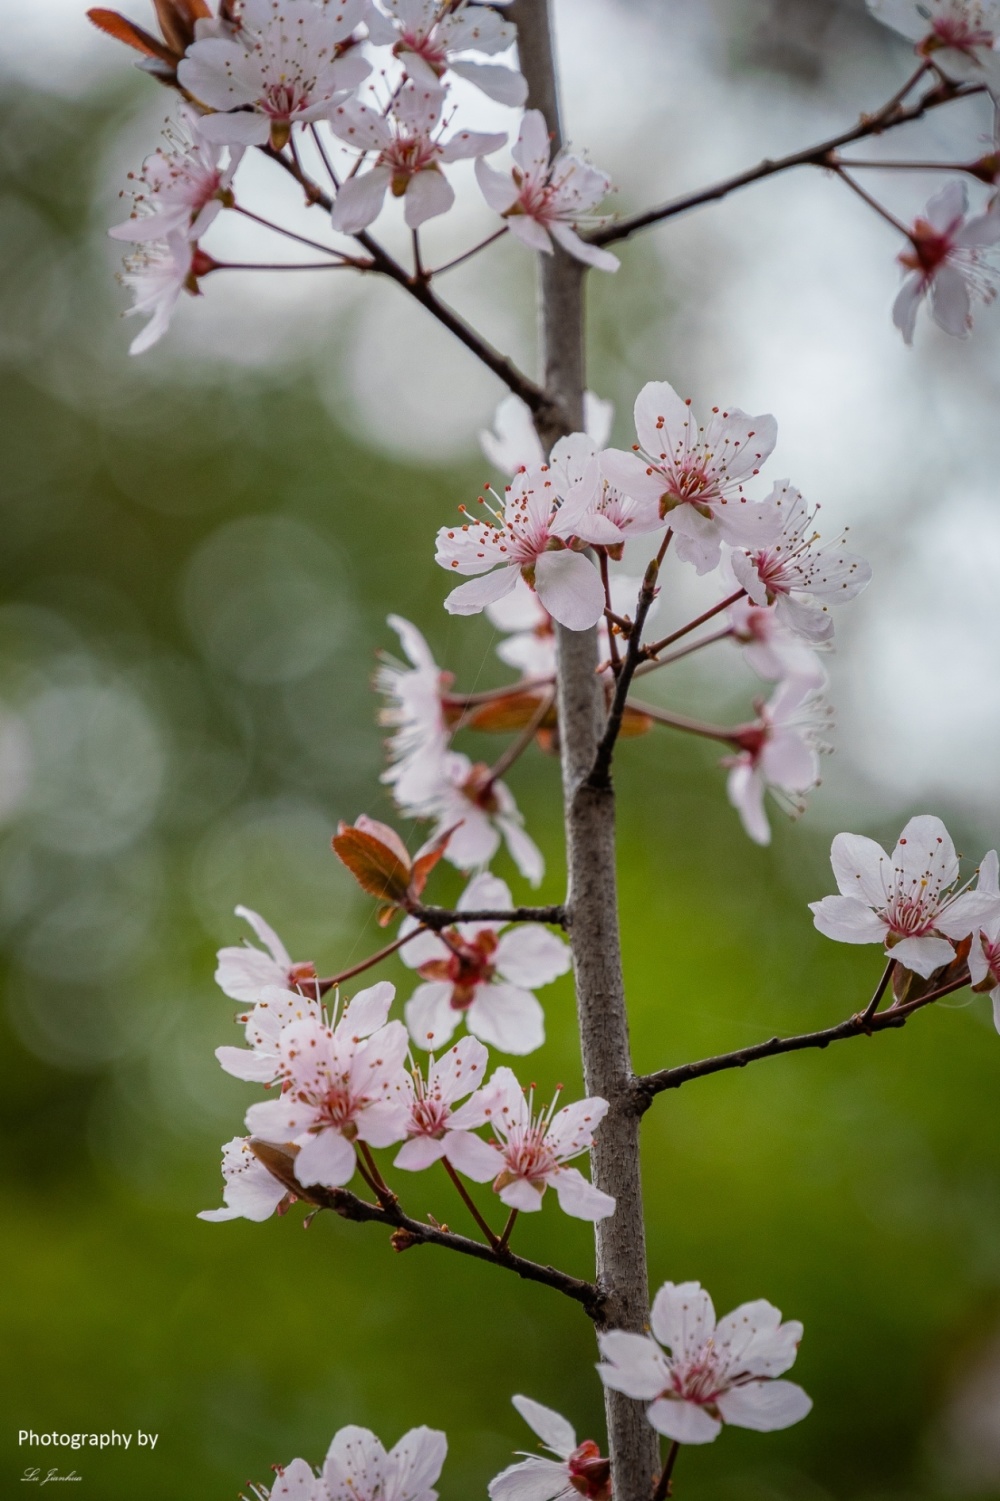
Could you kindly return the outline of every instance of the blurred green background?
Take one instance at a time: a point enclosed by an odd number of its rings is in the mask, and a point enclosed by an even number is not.
[[[301,1210],[265,1224],[205,1225],[194,1214],[219,1202],[218,1146],[237,1131],[252,1091],[218,1071],[211,1050],[238,1037],[211,978],[216,947],[242,938],[235,902],[261,909],[298,957],[341,968],[378,942],[371,914],[328,849],[337,818],[388,815],[369,678],[389,607],[415,619],[464,686],[504,681],[488,624],[445,617],[430,532],[481,481],[482,461],[410,469],[361,444],[333,420],[309,370],[287,357],[240,368],[208,359],[128,363],[107,251],[90,230],[106,154],[134,107],[134,83],[68,99],[10,86],[2,107],[0,422],[4,428],[0,695],[10,788],[30,744],[30,783],[7,810],[0,867],[0,934],[4,949],[4,1442],[2,1494],[47,1451],[17,1449],[17,1429],[158,1432],[156,1453],[78,1454],[82,1494],[108,1501],[226,1496],[299,1453],[319,1463],[335,1427],[364,1422],[389,1442],[420,1422],[449,1431],[444,1501],[485,1495],[485,1483],[529,1437],[508,1403],[521,1390],[569,1415],[580,1436],[604,1437],[592,1334],[582,1314],[554,1294],[426,1248],[396,1257],[379,1233],[322,1216],[303,1234]],[[925,1013],[907,1031],[731,1072],[658,1099],[644,1128],[651,1278],[702,1279],[720,1311],[764,1295],[807,1326],[796,1374],[817,1404],[806,1423],[774,1437],[727,1431],[715,1446],[682,1454],[676,1493],[693,1501],[877,1501],[1000,1494],[1000,1150],[995,1123],[1000,1050],[984,1000]],[[797,828],[777,817],[773,849],[751,847],[728,809],[712,752],[653,736],[625,746],[620,763],[622,918],[637,1066],[655,1067],[839,1019],[859,1007],[879,971],[876,952],[835,947],[815,935],[803,904],[831,889],[822,811]],[[550,864],[541,900],[561,896],[557,767],[533,750],[509,779]],[[521,1070],[546,1094],[557,1080],[580,1086],[570,984],[544,992],[551,1042]],[[587,1275],[591,1232],[551,1204],[517,1228],[519,1249]],[[430,1172],[401,1185],[407,1208],[468,1228],[447,1180]],[[596,287],[594,366],[613,384],[612,288]],[[958,810],[939,806],[970,853],[983,847]],[[447,872],[433,892],[451,900],[461,884]]]

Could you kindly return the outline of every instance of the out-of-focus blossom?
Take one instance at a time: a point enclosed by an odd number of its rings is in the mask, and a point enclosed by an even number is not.
[[[715,409],[706,425],[698,425],[689,405],[665,382],[650,382],[639,393],[634,410],[639,447],[630,453],[609,448],[601,458],[605,476],[620,490],[640,502],[658,505],[661,517],[668,519],[676,536],[675,549],[683,560],[693,563],[699,573],[708,572],[719,564],[721,542],[740,538],[730,532],[729,519],[754,504],[744,495],[743,483],[757,474],[775,446],[777,431],[775,419],[769,415],[750,416],[737,409]]]
[[[568,946],[547,929],[529,924],[508,928],[499,921],[460,922],[443,937],[428,930],[402,948],[400,957],[424,979],[407,1004],[404,1014],[413,1040],[420,1048],[435,1049],[447,1043],[463,1016],[470,1033],[506,1053],[525,1056],[544,1043],[544,1012],[532,991],[566,973],[572,960]],[[472,879],[457,903],[457,911],[509,910],[513,901],[506,883],[485,872]],[[415,919],[407,918],[400,929],[401,936],[418,925]]]
[[[215,1050],[215,1055],[224,1070],[234,1076],[249,1082],[271,1083],[279,1076],[281,1065],[279,1040],[282,1029],[293,1022],[309,1018],[320,1020],[322,1015],[320,1002],[317,996],[299,992],[276,987],[267,986],[261,991],[259,999],[251,1012],[237,1017],[237,1021],[245,1024],[248,1048],[221,1046]]]
[[[544,862],[540,852],[525,830],[523,820],[512,795],[504,782],[491,778],[489,767],[482,763],[473,764],[464,753],[449,751],[441,758],[438,779],[425,797],[405,803],[400,799],[401,812],[411,817],[435,819],[431,842],[452,830],[444,856],[460,870],[475,871],[488,865],[503,838],[519,870],[532,885],[538,885],[544,873]]]
[[[764,1432],[780,1430],[801,1420],[811,1411],[812,1401],[799,1385],[778,1379],[794,1364],[803,1329],[800,1321],[781,1322],[781,1312],[764,1299],[743,1304],[717,1322],[711,1298],[697,1282],[665,1283],[658,1292],[651,1311],[651,1336],[616,1330],[597,1335],[603,1361],[597,1369],[606,1386],[649,1404],[646,1415],[654,1428],[672,1440],[687,1444],[703,1444],[716,1439],[724,1423]]]
[[[404,86],[385,115],[354,99],[337,107],[331,118],[331,128],[344,142],[365,152],[377,152],[373,166],[345,179],[338,190],[330,219],[334,229],[351,235],[360,232],[372,224],[381,212],[387,190],[395,198],[404,198],[404,219],[411,229],[419,228],[425,221],[449,211],[455,200],[454,191],[441,169],[442,165],[483,155],[496,150],[506,142],[506,134],[459,130],[446,141],[440,140],[441,116],[446,93],[439,86],[409,83]]]
[[[218,951],[215,981],[226,995],[244,1004],[256,1005],[267,988],[277,988],[282,991],[302,986],[307,990],[316,977],[316,969],[310,961],[295,963],[279,937],[259,914],[244,906],[236,906],[235,915],[245,920],[266,949],[266,953],[245,941],[242,945],[226,947]]]
[[[339,1430],[331,1443],[321,1475],[317,1476],[304,1459],[297,1458],[287,1466],[276,1466],[276,1480],[270,1488],[254,1485],[250,1489],[252,1501],[436,1501],[438,1493],[434,1488],[448,1450],[445,1433],[422,1427],[407,1432],[388,1454],[374,1432],[352,1425]]]
[[[488,1118],[499,1140],[502,1156],[500,1169],[493,1186],[503,1202],[510,1207],[527,1212],[540,1210],[546,1187],[554,1187],[564,1213],[593,1222],[614,1214],[615,1199],[596,1188],[576,1169],[565,1164],[591,1147],[594,1133],[607,1112],[608,1102],[598,1097],[589,1098],[555,1111],[556,1095],[548,1109],[534,1115],[532,1106],[511,1069],[503,1066],[495,1071],[484,1093]]]
[[[407,1138],[393,1162],[396,1167],[418,1172],[443,1158],[475,1182],[488,1182],[497,1172],[496,1148],[472,1132],[487,1122],[481,1094],[488,1057],[487,1049],[475,1038],[467,1036],[438,1059],[431,1058],[426,1081],[419,1067],[415,1067],[406,1077],[404,1096],[409,1113],[406,1127]]]
[[[449,738],[442,708],[441,689],[452,679],[437,665],[422,633],[408,621],[397,615],[390,615],[387,622],[396,631],[411,668],[402,667],[384,656],[375,678],[375,688],[390,701],[379,713],[379,723],[394,730],[387,744],[391,764],[381,777],[382,782],[392,786],[398,799],[406,803],[426,797],[436,783]]]
[[[357,993],[335,1025],[327,1026],[317,1018],[294,1022],[284,1028],[279,1036],[280,1072],[285,1088],[280,1098],[251,1105],[246,1118],[247,1130],[266,1141],[300,1146],[293,1168],[300,1183],[340,1187],[354,1174],[356,1139],[378,1148],[404,1140],[408,1113],[400,1095],[400,1072],[407,1049],[407,1032],[401,1022],[385,1022],[395,992],[392,985],[384,982]]]
[[[449,593],[444,606],[452,614],[474,614],[512,591],[520,575],[535,590],[550,615],[569,629],[582,630],[596,624],[604,611],[604,592],[598,572],[582,553],[567,546],[572,539],[595,543],[616,542],[618,534],[612,524],[589,509],[590,497],[582,492],[573,496],[561,494],[555,474],[545,465],[518,473],[506,489],[502,514],[495,512],[496,525],[470,521],[456,527],[441,527],[437,537],[436,561],[443,567],[473,578]]]
[[[552,253],[554,241],[577,260],[601,270],[616,271],[620,263],[613,254],[580,238],[577,231],[581,226],[598,221],[592,210],[605,198],[610,188],[610,179],[597,168],[562,149],[551,160],[551,141],[544,117],[540,110],[528,110],[524,115],[518,140],[512,150],[515,166],[510,174],[502,173],[478,160],[475,172],[488,206],[503,216],[511,233],[533,250]]]
[[[275,1466],[276,1479],[271,1487],[250,1485],[250,1501],[328,1501],[328,1492],[324,1482],[302,1458],[296,1458],[287,1467]]]
[[[956,958],[952,941],[967,938],[981,921],[990,922],[996,910],[996,898],[987,885],[976,892],[958,889],[959,863],[951,837],[939,817],[924,814],[910,819],[902,832],[891,857],[872,839],[848,833],[837,834],[832,844],[831,861],[840,893],[810,904],[817,930],[833,940],[854,944],[883,943],[886,956],[925,979]]]
[[[276,150],[285,147],[294,125],[328,120],[347,93],[366,78],[371,68],[355,48],[343,47],[364,15],[364,0],[242,0],[239,32],[235,37],[215,36],[196,41],[178,67],[178,78],[190,95],[216,112],[203,118],[201,128],[206,139],[232,145],[272,145]]]
[[[491,429],[480,431],[480,443],[486,458],[500,471],[511,477],[521,468],[538,466],[546,462],[546,457],[534,426],[530,410],[520,398],[511,393],[498,404]],[[614,412],[613,404],[588,391],[584,395],[584,430],[600,450],[606,445],[610,436]]]
[[[491,1501],[568,1501],[579,1494],[589,1501],[611,1501],[610,1460],[601,1455],[599,1445],[589,1438],[578,1445],[573,1427],[560,1414],[524,1396],[514,1395],[512,1403],[555,1459],[529,1454],[519,1463],[508,1467],[490,1482],[488,1492]]]
[[[245,149],[241,147],[225,148],[206,138],[201,128],[201,118],[190,107],[182,106],[177,124],[167,128],[165,148],[159,147],[147,159],[132,191],[133,209],[130,218],[108,231],[112,238],[134,242],[157,240],[176,232],[195,242],[206,232],[224,204],[233,203],[231,181]]]
[[[995,96],[1000,86],[1000,4],[995,0],[867,0],[874,17],[916,43],[915,51],[951,79],[984,84]]]
[[[126,258],[121,280],[132,294],[134,301],[125,316],[149,315],[149,322],[131,344],[129,351],[133,356],[144,353],[162,338],[166,331],[182,291],[199,295],[198,278],[214,268],[215,262],[181,232],[174,231],[161,241],[150,242]]]
[[[264,1166],[253,1153],[247,1137],[237,1137],[223,1145],[224,1208],[201,1211],[197,1217],[210,1222],[221,1222],[239,1218],[260,1222],[270,1217],[287,1194],[287,1189]]]
[[[997,851],[990,851],[982,860],[976,892],[991,898],[994,903],[993,911],[988,915],[980,918],[973,933],[968,962],[973,991],[988,993],[992,1001],[995,1026],[1000,1033],[1000,885]]]
[[[834,626],[829,607],[853,599],[870,582],[871,568],[865,559],[843,548],[843,535],[822,547],[814,524],[819,507],[809,509],[799,491],[784,482],[778,482],[769,497],[742,510],[730,518],[728,528],[731,540],[738,536],[744,545],[733,552],[730,561],[736,578],[756,605],[774,604],[779,621],[789,629],[815,643],[832,637]]]
[[[390,46],[415,83],[435,87],[448,71],[475,85],[499,104],[520,108],[527,96],[527,84],[521,73],[501,65],[483,63],[464,55],[470,52],[494,57],[508,50],[516,40],[516,28],[487,6],[469,5],[463,0],[444,6],[439,0],[383,0],[383,12],[372,5],[368,17],[368,32],[373,43]]]
[[[772,790],[794,814],[803,811],[805,794],[817,784],[819,770],[818,753],[825,748],[820,733],[829,723],[829,709],[817,694],[815,676],[804,679],[790,678],[780,683],[768,703],[759,705],[758,719],[738,731],[739,752],[724,763],[730,767],[727,789],[730,802],[737,809],[745,831],[754,842],[766,846],[772,837],[764,805],[766,791]]]
[[[972,302],[992,303],[996,296],[998,271],[983,254],[1000,241],[1000,209],[994,207],[984,214],[967,219],[968,196],[965,184],[957,180],[946,184],[928,203],[923,217],[918,218],[910,231],[909,242],[897,259],[907,275],[893,305],[893,323],[900,329],[907,344],[912,343],[918,307],[929,294],[932,317],[946,333],[964,338],[972,328]]]
[[[0,823],[12,817],[25,801],[31,789],[34,759],[31,741],[26,725],[18,714],[0,705]]]
[[[758,605],[748,598],[741,598],[729,608],[728,619],[735,640],[741,644],[746,662],[763,680],[774,681],[792,677],[818,688],[824,684],[826,675],[814,652],[781,622],[775,605]]]

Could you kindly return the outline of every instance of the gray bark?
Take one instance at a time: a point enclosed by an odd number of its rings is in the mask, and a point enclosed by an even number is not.
[[[616,881],[615,808],[613,788],[587,786],[604,718],[604,706],[596,675],[597,631],[574,632],[558,627],[558,700],[569,886],[568,898],[582,1057],[587,1091],[609,1100],[610,1110],[597,1135],[591,1161],[594,1183],[617,1200],[616,1214],[596,1226],[597,1276],[609,1298],[600,1325],[642,1332],[648,1319],[648,1283],[639,1160],[639,1115],[633,1083],[619,933]],[[557,247],[553,256],[540,255],[539,311],[542,382],[562,421],[544,412],[537,421],[544,447],[583,425],[584,357],[584,269]],[[659,1440],[645,1418],[643,1405],[610,1390],[605,1399],[615,1501],[649,1501],[659,1464]],[[529,106],[543,111],[557,147],[562,139],[555,61],[548,0],[516,0],[506,13],[518,25],[521,66],[529,85]]]

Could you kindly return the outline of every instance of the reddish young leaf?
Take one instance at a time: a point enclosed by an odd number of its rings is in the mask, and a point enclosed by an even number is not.
[[[418,896],[422,893],[430,873],[442,857],[452,835],[461,824],[457,824],[444,832],[432,843],[419,852],[414,860],[410,887],[411,895]]]
[[[541,701],[539,696],[515,691],[508,695],[482,706],[471,714],[466,722],[468,728],[489,732],[514,732],[526,727],[537,712]],[[555,725],[556,713],[554,706],[543,720],[540,728],[551,728]]]
[[[403,864],[396,853],[380,840],[358,828],[341,823],[332,843],[338,857],[347,867],[363,890],[374,897],[398,905],[406,898],[410,882],[411,868]]]
[[[172,67],[177,63],[178,55],[156,38],[116,12],[99,7],[87,11],[88,19],[100,30],[147,56],[162,60]]]

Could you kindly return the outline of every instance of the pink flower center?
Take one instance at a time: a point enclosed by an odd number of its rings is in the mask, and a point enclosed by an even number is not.
[[[945,49],[957,50],[971,57],[977,48],[992,49],[995,39],[992,31],[983,26],[974,24],[969,18],[953,16],[939,18],[934,21],[931,31],[916,49],[921,55],[930,56],[935,52]]]
[[[923,219],[917,219],[911,232],[911,248],[902,252],[899,257],[900,263],[906,268],[922,272],[926,276],[931,277],[947,259],[954,249],[953,236],[955,226],[951,226],[951,231],[939,231]]]
[[[916,896],[905,894],[894,896],[883,915],[892,932],[904,937],[922,937],[933,933],[934,923],[940,909],[940,903],[925,893]]]
[[[419,972],[425,979],[448,982],[452,985],[451,1008],[459,1011],[467,1009],[471,1005],[480,986],[489,983],[495,973],[494,955],[498,945],[497,935],[493,930],[487,929],[477,934],[471,941],[462,940],[454,930],[448,935],[449,951],[448,957],[430,961],[419,967]]]
[[[440,1138],[444,1133],[446,1123],[450,1113],[449,1108],[443,1101],[435,1098],[420,1098],[415,1101],[412,1109],[410,1129],[412,1134]]]
[[[394,50],[398,56],[400,52],[409,51],[422,58],[437,75],[441,77],[447,66],[447,48],[443,41],[432,40],[435,27],[429,32],[423,35],[418,32],[404,30]]]
[[[543,1187],[547,1176],[558,1168],[559,1163],[555,1153],[546,1141],[547,1123],[539,1126],[515,1128],[502,1151],[510,1178],[523,1178],[539,1187]]]
[[[662,1393],[665,1398],[676,1397],[702,1405],[710,1405],[730,1384],[725,1381],[723,1364],[710,1339],[687,1364],[674,1366],[671,1373],[671,1386]]]

